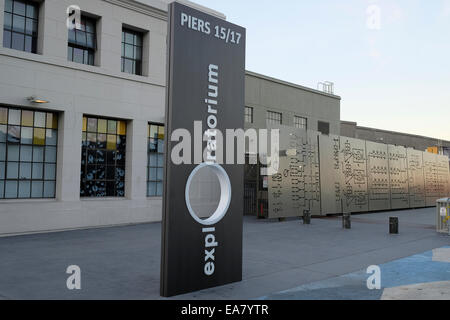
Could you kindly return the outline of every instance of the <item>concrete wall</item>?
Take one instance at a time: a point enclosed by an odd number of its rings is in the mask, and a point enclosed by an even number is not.
[[[428,147],[437,146],[450,147],[450,141],[440,140],[433,138],[390,131],[378,129],[363,127],[358,126],[356,122],[342,121],[341,124],[341,135],[343,136],[361,139],[376,142],[401,146],[410,147],[418,150],[425,151]]]
[[[303,117],[308,119],[308,129],[318,131],[318,121],[324,121],[330,123],[330,134],[340,134],[340,97],[312,89],[279,80],[251,72],[247,72],[246,79],[246,106],[254,108],[254,124],[246,124],[247,127],[260,128],[267,128],[266,115],[267,111],[272,111],[282,113],[283,125],[290,126],[294,126],[293,120],[295,116]]]
[[[30,232],[156,221],[161,219],[162,198],[146,198],[147,122],[164,122],[166,46],[167,25],[164,11],[130,1],[106,0],[78,0],[77,3],[83,11],[99,16],[97,31],[99,42],[95,66],[88,66],[67,61],[68,32],[66,26],[66,8],[74,2],[67,0],[45,0],[40,7],[39,38],[39,54],[32,54],[0,47],[0,105],[14,106],[55,111],[59,112],[59,129],[56,200],[0,200],[0,235]],[[117,118],[127,120],[126,195],[125,199],[80,199],[81,134],[82,128],[82,118],[84,114]],[[144,77],[121,73],[121,34],[123,23],[145,31],[144,66]],[[28,96],[36,96],[51,102],[47,104],[37,105],[27,101]],[[4,0],[0,0],[0,44],[2,44]]]

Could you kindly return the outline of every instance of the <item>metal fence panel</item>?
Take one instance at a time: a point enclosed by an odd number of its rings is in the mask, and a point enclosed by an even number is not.
[[[389,163],[389,170],[391,202],[391,209],[403,209],[410,208],[409,189],[408,175],[407,156],[407,152],[405,147],[400,146],[388,145]]]
[[[367,168],[368,184],[368,189],[369,211],[378,211],[391,209],[390,198],[390,187],[389,170],[388,149],[387,145],[368,141],[366,141]]]

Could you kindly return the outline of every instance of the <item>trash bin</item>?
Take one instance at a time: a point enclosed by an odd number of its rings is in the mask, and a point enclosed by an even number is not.
[[[436,226],[437,232],[442,233],[446,233],[450,234],[450,198],[445,198],[437,200],[437,220]]]

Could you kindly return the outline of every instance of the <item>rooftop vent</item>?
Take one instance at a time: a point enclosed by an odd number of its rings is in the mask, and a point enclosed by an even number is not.
[[[334,94],[334,83],[329,81],[325,81],[323,82],[319,82],[317,86],[317,90],[322,91],[329,94]]]

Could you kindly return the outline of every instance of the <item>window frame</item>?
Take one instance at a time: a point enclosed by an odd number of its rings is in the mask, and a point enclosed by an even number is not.
[[[124,73],[141,76],[143,75],[143,49],[144,33],[122,26],[122,30],[121,51],[121,72]],[[125,68],[125,64],[127,60],[132,61],[134,66],[135,72],[128,72]],[[126,57],[126,46],[132,46],[133,50],[133,58]],[[130,34],[133,35],[133,43],[129,43],[126,38],[126,34]],[[140,50],[140,59],[137,58],[136,50]],[[140,39],[140,45],[137,44],[137,39]]]
[[[85,15],[81,15],[81,24],[82,28],[78,29],[68,30],[67,56],[67,60],[70,62],[93,66],[95,66],[96,59],[95,58],[98,46],[97,27],[98,19]],[[75,61],[75,50],[82,50],[83,54],[83,62]],[[84,37],[85,44],[78,43],[78,34],[82,34]],[[94,29],[93,32],[87,31],[87,27],[88,21]],[[93,46],[88,45],[88,36],[92,36]],[[71,34],[73,31],[74,40],[71,39]]]
[[[308,119],[305,117],[294,115],[294,127],[299,129],[303,129],[307,130],[308,128]],[[300,120],[300,122],[296,121],[299,120]],[[303,125],[302,123],[303,121]]]
[[[155,139],[151,137],[151,126],[157,126],[157,131],[158,133],[161,127],[164,131],[166,126],[162,123],[148,122],[147,159],[147,198],[158,198],[163,196],[164,181],[165,155],[166,147],[165,143],[166,143],[165,130],[164,135],[163,139],[157,138],[156,139],[156,152],[151,152],[150,147],[151,139]],[[150,154],[156,154],[158,159],[161,155],[163,159],[162,166],[158,165],[158,160],[154,167],[150,162]],[[156,169],[156,179],[150,180],[150,169]],[[150,189],[149,187],[151,183],[155,183],[155,193],[153,194],[150,193]],[[158,179],[158,170],[162,168],[163,175],[161,179]],[[162,152],[159,152],[159,144],[158,144],[161,139],[162,141]],[[162,190],[160,195],[158,192],[158,184],[161,183]]]
[[[253,124],[254,122],[254,109],[255,108],[246,106],[245,109],[244,115],[245,119],[245,123]],[[251,121],[248,121],[249,120]]]
[[[127,121],[123,119],[119,119],[85,114],[83,117],[81,150],[80,177],[80,190],[79,188],[80,199],[100,199],[111,198],[124,199],[126,196],[126,187],[125,183],[126,171],[126,155],[127,133]],[[89,124],[91,119],[95,121],[95,130],[91,130]],[[112,142],[108,138],[114,135],[114,149],[108,147]],[[91,173],[89,170],[94,168],[93,178],[88,180],[87,175]],[[85,191],[95,186],[97,190],[90,194]],[[110,126],[114,121],[114,128],[115,133],[109,132]],[[98,178],[97,173],[103,171],[103,178]],[[99,127],[99,119],[104,125],[104,130]],[[89,163],[89,155],[96,158]],[[97,188],[103,183],[104,191]],[[95,142],[89,141],[95,134]],[[118,153],[124,156],[122,158],[117,158]],[[117,169],[123,170],[123,176],[117,170]],[[109,164],[110,156],[114,163]],[[99,156],[102,157],[101,162],[97,161]],[[109,176],[112,172],[109,169],[113,171],[113,178]],[[101,134],[103,140],[98,139]],[[112,185],[113,190],[109,189]]]
[[[281,125],[283,124],[282,120],[283,120],[282,114],[281,112],[271,111],[267,111],[266,118],[267,123],[272,124],[277,124]],[[278,118],[279,116],[279,120]]]
[[[36,2],[28,0],[10,0],[12,4],[12,8],[11,11],[7,11],[6,2],[4,7],[3,14],[3,41],[2,46],[6,48],[34,54],[38,54],[38,46],[39,24],[39,18],[40,4]],[[13,37],[15,33],[23,37],[23,44],[22,49],[18,49],[13,47]],[[24,27],[23,32],[21,31],[14,30],[14,17],[19,17],[24,19]],[[25,11],[24,15],[15,12],[15,2],[23,3],[25,6]],[[8,13],[11,17],[11,26],[7,27],[6,24],[6,16]],[[28,15],[28,8],[33,6],[35,15],[33,17]],[[27,38],[31,38],[30,50],[26,50],[27,48]],[[31,34],[27,30],[28,21],[31,21]],[[9,35],[9,45],[5,42],[7,32]]]
[[[58,128],[58,113],[46,110],[31,109],[13,106],[0,105],[0,109],[6,109],[6,121],[0,120],[0,126],[5,126],[5,141],[0,140],[0,146],[4,145],[5,150],[4,159],[0,157],[0,162],[3,166],[2,180],[3,188],[0,192],[0,200],[26,200],[49,199],[56,199],[57,166],[59,133]],[[16,184],[16,188],[15,197],[7,197],[7,186],[8,182]],[[8,166],[12,165],[17,166],[17,178],[8,178]],[[19,111],[18,124],[10,122],[11,115],[10,114],[11,110]],[[21,182],[28,183],[28,196],[21,196],[20,191]],[[12,146],[17,146],[17,154],[16,159],[10,159],[9,152]],[[17,141],[10,141],[10,127],[16,131]],[[40,184],[40,196],[33,196],[33,189],[36,184]],[[21,176],[21,170],[29,165],[28,176]],[[24,149],[31,151],[28,159],[21,156]],[[36,114],[42,114],[43,125],[37,123]],[[23,133],[24,129],[29,129],[32,135],[24,138]],[[24,113],[32,113],[32,119],[24,119]],[[50,196],[45,196],[47,191],[46,186],[51,185]],[[35,178],[34,171],[37,169],[40,175]],[[41,154],[42,158],[35,159],[37,154]],[[49,144],[47,139],[52,139],[52,136],[54,140]],[[36,134],[36,130],[41,133],[40,137]],[[50,154],[55,159],[47,158]],[[30,140],[27,142],[23,142],[25,138]],[[36,143],[39,139],[43,139],[40,143]],[[52,131],[57,133],[55,138]],[[40,153],[35,153],[39,149]],[[47,170],[50,170],[49,176]]]

